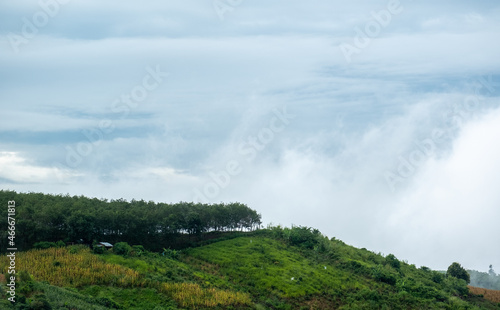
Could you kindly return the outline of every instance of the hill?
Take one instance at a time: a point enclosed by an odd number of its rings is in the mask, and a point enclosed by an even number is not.
[[[17,253],[19,275],[17,308],[28,305],[33,309],[242,309],[500,309],[499,305],[470,293],[465,281],[450,277],[424,267],[419,269],[398,260],[392,255],[383,256],[363,249],[357,249],[335,239],[329,240],[314,229],[302,227],[286,228],[275,227],[248,233],[242,233],[240,237],[228,236],[228,240],[213,240],[212,243],[179,251],[169,250],[159,253],[145,252],[141,246],[131,247],[120,255],[107,250],[104,254],[95,254],[86,246],[74,246],[33,250]],[[14,308],[6,301],[6,286],[2,285],[2,309]],[[0,270],[5,274],[8,264],[8,258],[4,255],[0,262]]]
[[[424,267],[419,268],[399,260],[392,253],[386,256],[350,246],[334,238],[328,238],[315,229],[307,227],[271,227],[251,230],[260,219],[256,212],[239,203],[211,205],[181,203],[172,205],[138,202],[96,200],[83,197],[55,196],[39,194],[21,194],[0,191],[0,198],[14,197],[16,201],[16,221],[22,229],[32,227],[34,232],[24,231],[16,239],[26,236],[30,241],[24,241],[25,250],[16,252],[15,269],[15,303],[8,302],[11,259],[6,255],[0,256],[0,309],[283,309],[500,309],[496,292],[478,291],[474,288],[469,288],[464,280]],[[66,245],[67,242],[78,242],[77,228],[88,233],[87,238],[94,236],[113,238],[114,248],[110,251],[80,239],[83,244]],[[105,227],[119,229],[105,233],[96,223],[101,223],[99,211],[105,211],[108,222]],[[130,228],[119,228],[144,222],[148,228],[137,230],[138,239]],[[3,238],[7,238],[7,228],[3,231]],[[217,220],[217,214],[224,217],[223,221]],[[89,228],[83,224],[94,223]],[[65,204],[69,212],[63,212]]]

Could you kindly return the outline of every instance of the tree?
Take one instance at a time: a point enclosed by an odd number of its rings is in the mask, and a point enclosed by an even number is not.
[[[19,248],[28,249],[35,243],[43,241],[54,242],[61,240],[89,244],[94,240],[104,240],[114,243],[122,241],[131,244],[142,244],[149,250],[160,250],[164,245],[179,247],[184,245],[182,234],[201,235],[206,232],[217,231],[251,230],[261,225],[261,216],[256,211],[241,203],[229,203],[205,204],[189,202],[181,202],[173,204],[149,202],[142,200],[133,200],[129,202],[123,199],[111,200],[65,195],[46,195],[39,193],[17,193],[13,191],[0,190],[0,201],[16,201],[16,225],[17,229],[16,238],[16,244]],[[7,221],[0,221],[0,253],[8,247]],[[8,208],[0,208],[0,218],[7,218]]]
[[[81,240],[85,243],[91,243],[94,238],[95,240],[95,218],[93,214],[86,214],[81,211],[74,212],[67,220],[68,233],[70,240],[76,241]]]
[[[465,280],[467,282],[465,283],[470,283],[470,276],[469,274],[459,263],[455,262],[448,267],[447,274],[447,276],[451,276],[456,278]]]
[[[496,276],[496,274],[494,270],[493,269],[493,265],[490,264],[489,266],[489,270],[488,272],[490,276]]]

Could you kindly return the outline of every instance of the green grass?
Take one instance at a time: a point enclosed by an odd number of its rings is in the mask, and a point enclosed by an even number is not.
[[[82,294],[88,295],[98,300],[103,300],[107,299],[112,301],[119,305],[124,309],[131,309],[135,310],[146,309],[177,309],[175,302],[163,294],[159,294],[156,289],[143,288],[123,289],[113,287],[97,286],[91,286],[81,291]]]
[[[286,298],[302,297],[308,295],[326,293],[332,289],[351,289],[365,287],[351,278],[351,274],[345,271],[334,268],[330,265],[320,265],[311,261],[296,251],[292,251],[279,241],[266,238],[239,238],[189,250],[187,254],[210,263],[217,267],[213,271],[222,275],[229,280],[247,289],[253,293],[260,293],[265,292],[270,295]]]
[[[143,274],[147,273],[154,272],[155,270],[154,266],[148,263],[142,259],[136,258],[127,258],[119,255],[111,254],[100,256],[108,263],[121,265],[135,270]]]

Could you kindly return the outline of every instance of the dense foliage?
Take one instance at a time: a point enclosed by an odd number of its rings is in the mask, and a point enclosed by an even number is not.
[[[257,228],[261,223],[261,216],[255,211],[241,203],[199,204],[184,202],[172,204],[150,202],[133,200],[129,202],[122,199],[109,201],[102,199],[72,196],[50,195],[35,193],[22,194],[11,191],[0,191],[0,201],[16,201],[16,216],[17,244],[19,249],[28,249],[38,242],[55,242],[59,241],[90,244],[95,240],[114,243],[122,241],[131,244],[140,244],[151,250],[160,250],[164,247],[175,247],[186,240],[185,235],[198,236],[205,232],[244,230],[251,230]],[[0,221],[0,248],[4,251],[7,247],[7,221]],[[7,219],[7,208],[0,208],[0,217]]]

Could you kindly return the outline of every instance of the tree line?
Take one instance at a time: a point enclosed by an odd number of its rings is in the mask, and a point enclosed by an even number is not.
[[[16,244],[21,250],[31,248],[35,242],[46,241],[54,242],[59,241],[90,244],[94,241],[121,242],[127,242],[131,244],[140,244],[152,250],[161,249],[175,244],[181,238],[200,236],[204,233],[211,232],[244,231],[252,230],[259,227],[261,223],[261,215],[244,204],[240,203],[229,203],[207,204],[188,202],[182,202],[171,204],[140,200],[127,201],[123,199],[113,200],[90,198],[82,196],[56,195],[51,195],[39,193],[20,193],[2,190],[0,194],[0,202],[6,206],[0,209],[0,217],[5,220],[0,220],[0,244],[3,252],[7,247],[7,202],[14,200],[16,204]]]

